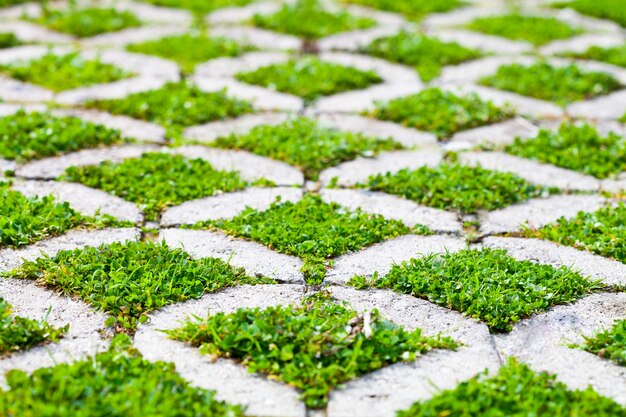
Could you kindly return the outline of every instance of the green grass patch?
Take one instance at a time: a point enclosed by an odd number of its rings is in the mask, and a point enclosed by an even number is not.
[[[456,348],[457,344],[448,338],[423,336],[420,328],[409,333],[401,327],[383,319],[377,310],[369,312],[370,324],[366,324],[364,317],[344,303],[335,303],[326,294],[317,294],[306,298],[301,306],[280,306],[263,309],[256,308],[240,309],[231,314],[219,313],[202,319],[198,318],[188,320],[182,328],[168,332],[172,338],[184,341],[200,348],[203,353],[235,359],[245,364],[251,372],[265,373],[302,391],[302,398],[308,407],[321,408],[326,407],[331,390],[338,385],[393,363],[412,360],[433,349]]]
[[[246,52],[253,50],[254,48],[247,46],[243,46],[231,39],[218,36],[212,37],[202,33],[185,33],[187,34],[167,36],[160,39],[128,45],[126,49],[131,52],[153,55],[172,60],[178,63],[183,73],[189,74],[193,73],[196,65],[220,57],[236,57]]]
[[[400,1],[394,0],[340,0],[344,3],[356,4],[386,11],[402,14],[408,18],[414,20],[420,20],[429,13],[442,13],[450,11],[466,4],[460,0],[404,0]]]
[[[435,254],[405,262],[392,268],[387,276],[374,276],[370,283],[366,278],[355,276],[349,283],[361,289],[371,286],[378,288],[389,288],[399,292],[426,299],[436,304],[462,312],[466,315],[484,321],[491,331],[504,332],[511,331],[514,324],[535,313],[546,311],[554,305],[572,302],[595,290],[604,288],[599,281],[593,281],[566,267],[557,268],[528,261],[519,261],[509,256],[506,250],[483,249],[470,249],[453,253]]]
[[[596,46],[591,47],[585,51],[580,53],[574,53],[574,52],[563,54],[565,56],[578,59],[591,60],[599,61],[626,68],[626,44],[623,45],[609,48],[604,48]]]
[[[198,228],[218,228],[234,236],[246,238],[259,242],[276,251],[304,259],[303,271],[308,282],[318,285],[322,282],[326,272],[326,267],[331,259],[351,251],[357,251],[362,248],[387,239],[410,233],[412,230],[398,221],[385,219],[379,215],[367,214],[360,210],[351,212],[335,203],[329,204],[316,195],[307,195],[297,203],[287,202],[276,202],[267,210],[262,212],[249,208],[233,219],[201,222],[193,227]],[[421,226],[416,232],[427,233],[427,227]]]
[[[52,196],[36,197],[28,197],[9,188],[9,183],[0,183],[0,238],[0,249],[4,246],[17,248],[46,238],[62,234],[68,230],[82,226],[98,228],[102,227],[127,224],[118,223],[111,216],[100,216],[90,217],[82,215],[71,208],[67,202],[57,203]]]
[[[221,148],[237,149],[244,149],[260,155],[283,161],[295,166],[303,171],[307,179],[316,180],[322,170],[356,158],[360,156],[370,156],[381,151],[399,149],[403,147],[390,139],[385,140],[366,137],[361,134],[341,131],[326,127],[312,120],[304,118],[296,118],[275,126],[260,126],[256,127],[246,134],[241,135],[233,134],[229,136],[219,138],[212,144]]]
[[[114,338],[108,351],[68,364],[61,364],[51,367],[38,369],[31,374],[18,370],[8,372],[6,378],[8,388],[0,390],[0,414],[9,417],[17,416],[26,417],[43,416],[72,417],[111,417],[134,416],[185,417],[245,417],[241,406],[232,406],[215,398],[215,392],[193,387],[177,373],[173,364],[160,361],[150,362],[142,358],[138,351],[131,347],[131,341],[122,334]]]
[[[285,63],[271,65],[260,68],[254,71],[236,74],[236,78],[242,82],[257,85],[281,92],[296,95],[310,102],[322,97],[352,90],[364,89],[383,80],[373,71],[363,71],[350,67],[323,61],[313,56],[308,56],[296,60],[292,60]]]
[[[253,2],[255,0],[209,0],[211,1],[203,0],[141,0],[154,5],[163,7],[180,8],[186,9],[192,12],[192,13],[201,15],[209,13],[221,8],[230,7],[238,7],[245,6]]]
[[[523,232],[527,237],[547,239],[565,245],[588,251],[626,263],[626,218],[626,205],[621,203],[615,207],[605,207],[591,213],[581,212],[572,219],[561,218],[553,224],[537,229],[528,229]]]
[[[377,39],[364,49],[365,53],[390,61],[414,67],[423,81],[430,81],[440,75],[442,67],[450,65],[455,65],[481,57],[482,52],[467,48],[455,42],[444,42],[438,39],[417,33],[402,32],[396,35]]]
[[[510,14],[499,16],[483,17],[473,20],[467,27],[472,30],[491,35],[499,36],[519,41],[526,41],[536,46],[540,46],[556,40],[567,39],[579,34],[584,33],[582,29],[572,27],[566,23],[554,17],[525,16],[517,14]]]
[[[42,16],[33,20],[34,22],[47,27],[53,30],[73,35],[79,38],[85,38],[105,33],[118,31],[123,29],[140,26],[141,22],[134,14],[128,11],[119,11],[113,8],[104,8],[94,7],[82,8],[70,7],[63,10],[53,10],[44,8]]]
[[[10,304],[0,296],[0,357],[15,352],[28,349],[35,346],[45,343],[58,341],[68,331],[69,325],[58,329],[47,323],[45,319],[39,321],[12,315],[12,309]]]
[[[65,171],[64,180],[82,183],[90,187],[100,189],[142,206],[147,220],[157,220],[160,212],[166,208],[191,200],[211,196],[219,192],[230,192],[245,188],[249,184],[240,178],[239,172],[215,170],[210,163],[202,159],[188,159],[179,155],[170,155],[158,152],[145,154],[138,158],[130,158],[118,163],[107,161],[95,166],[70,167]]]
[[[181,83],[168,83],[159,89],[133,94],[121,99],[94,101],[86,103],[87,107],[100,109],[115,114],[121,114],[159,124],[174,131],[179,131],[186,127],[240,116],[253,111],[252,105],[247,102],[230,98],[225,90],[207,93],[192,85],[183,82]]]
[[[2,49],[14,47],[22,44],[22,43],[17,37],[15,34],[11,33],[0,32],[0,49]]]
[[[433,168],[425,166],[415,170],[403,169],[395,173],[378,174],[370,177],[367,183],[357,185],[360,187],[401,196],[423,205],[446,210],[454,210],[464,213],[476,213],[482,210],[491,211],[531,199],[547,195],[558,190],[554,189],[548,189],[529,183],[517,175],[485,169],[481,167],[472,167],[456,163],[443,163]]]
[[[574,0],[572,1],[564,1],[553,4],[553,7],[564,8],[571,8],[581,13],[598,18],[612,20],[624,27],[626,27],[626,8],[625,8],[622,0],[605,0],[598,2],[591,0]]]
[[[617,320],[611,329],[601,331],[590,337],[584,337],[584,343],[579,346],[575,345],[570,347],[577,347],[606,359],[611,360],[622,366],[626,366],[626,320]]]
[[[40,3],[44,0],[0,0],[0,8],[3,7],[9,7],[11,6],[23,4],[28,2],[29,3]]]
[[[463,96],[458,96],[450,92],[445,92],[437,88],[429,88],[417,94],[392,100],[388,102],[377,103],[376,109],[369,115],[378,119],[398,123],[411,128],[431,132],[441,139],[448,137],[459,131],[465,130],[499,122],[513,117],[514,113],[510,108],[505,107],[501,108],[488,101],[483,101],[475,93]]]
[[[56,291],[65,296],[78,297],[99,310],[110,314],[107,324],[116,326],[118,331],[134,331],[138,324],[146,321],[150,312],[174,303],[199,298],[206,293],[215,292],[226,287],[247,284],[273,283],[271,279],[246,276],[243,269],[235,269],[218,259],[212,258],[193,259],[183,249],[171,249],[164,243],[142,242],[126,242],[62,251],[53,257],[43,255],[35,261],[28,261],[15,270],[4,274],[5,277],[36,280],[40,284]]]
[[[493,416],[522,417],[588,416],[605,417],[626,417],[626,410],[613,400],[599,395],[590,387],[583,390],[571,390],[564,384],[556,380],[556,376],[545,372],[535,373],[526,364],[520,364],[516,359],[509,359],[496,375],[489,379],[487,371],[459,385],[454,389],[442,391],[430,400],[416,403],[408,409],[397,413],[397,417],[428,417],[435,416],[466,417]]]
[[[21,162],[48,157],[84,149],[130,141],[122,136],[120,131],[84,121],[76,117],[55,117],[48,113],[37,112],[29,113],[21,110],[15,114],[0,118],[0,157]]]
[[[345,11],[329,11],[317,0],[299,0],[292,4],[286,4],[276,13],[272,15],[255,14],[252,21],[255,26],[272,31],[294,35],[309,40],[315,40],[342,32],[364,29],[373,27],[376,23],[372,18],[356,17]]]
[[[517,138],[514,143],[506,147],[507,152],[515,155],[548,163],[564,168],[573,170],[602,179],[614,177],[626,171],[626,138],[612,132],[603,138],[593,126],[586,124],[582,125],[562,124],[557,132],[542,129],[535,138],[528,140]]]
[[[133,75],[110,64],[105,63],[98,59],[90,60],[85,60],[77,52],[64,55],[57,55],[49,53],[40,58],[29,61],[20,61],[6,65],[0,65],[0,71],[17,80],[37,84],[56,92],[97,84],[115,82]]]
[[[551,101],[563,106],[573,102],[607,94],[622,87],[620,83],[611,75],[600,72],[585,71],[574,65],[556,67],[544,62],[531,65],[524,65],[516,64],[501,66],[495,74],[481,79],[480,84],[538,99]]]

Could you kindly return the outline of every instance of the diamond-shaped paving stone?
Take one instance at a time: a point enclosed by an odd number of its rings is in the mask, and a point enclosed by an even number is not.
[[[205,318],[189,320],[183,327],[169,332],[172,337],[201,347],[205,353],[239,360],[249,367],[250,371],[268,374],[301,390],[303,402],[312,408],[324,408],[331,390],[339,384],[394,363],[412,359],[435,348],[455,348],[455,342],[448,338],[422,336],[420,328],[408,333],[401,327],[384,320],[376,310],[360,314],[347,305],[334,302],[328,295],[319,294],[304,299],[301,306],[279,306],[262,309],[240,309],[230,314],[218,313]]]
[[[419,20],[429,13],[441,13],[450,11],[465,4],[459,0],[441,0],[437,1],[425,0],[405,0],[401,1],[385,0],[343,0],[343,2],[361,5],[382,10],[401,14],[412,20]]]
[[[69,181],[78,182],[94,188],[100,189],[143,206],[148,220],[156,220],[163,209],[191,200],[207,197],[222,192],[228,192],[243,189],[249,184],[235,171],[216,170],[210,163],[202,159],[188,159],[182,156],[156,152],[143,154],[140,158],[130,158],[118,163],[106,161],[94,166],[69,167],[62,178]]]

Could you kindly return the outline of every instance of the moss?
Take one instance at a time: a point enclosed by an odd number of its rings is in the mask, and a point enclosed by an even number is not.
[[[369,28],[375,25],[375,21],[371,18],[355,17],[345,11],[329,11],[317,0],[299,0],[292,4],[286,4],[276,13],[272,15],[255,14],[251,22],[256,26],[265,29],[297,36],[309,40],[313,40],[343,32]]]
[[[581,13],[602,19],[607,19],[612,20],[624,27],[626,27],[626,9],[623,4],[622,0],[605,0],[601,1],[589,0],[575,0],[571,1],[563,1],[553,4],[554,7],[563,8],[571,8]]]
[[[127,51],[159,56],[177,62],[184,73],[189,74],[193,73],[196,65],[220,57],[236,57],[255,48],[247,46],[242,46],[235,41],[229,38],[208,36],[202,33],[192,32],[187,34],[167,36],[157,40],[153,40],[132,44],[127,46]]]
[[[15,114],[0,118],[0,157],[21,162],[53,156],[88,148],[92,148],[130,141],[130,139],[122,137],[120,131],[84,121],[76,117],[55,117],[48,113],[33,112],[29,113],[21,110]]]
[[[323,61],[315,57],[309,56],[283,63],[271,65],[260,68],[254,71],[236,74],[236,78],[243,82],[269,88],[281,92],[296,95],[310,102],[322,97],[352,90],[363,89],[383,81],[374,71],[363,71],[350,67]]]
[[[556,380],[556,376],[545,372],[535,373],[527,366],[512,358],[493,377],[488,377],[487,371],[452,389],[440,392],[431,399],[416,403],[408,409],[397,413],[397,417],[464,416],[470,417],[491,416],[524,417],[532,416],[537,417],[572,416],[626,417],[626,410],[611,399],[601,396],[589,387],[583,390],[571,390],[564,384]]]
[[[351,251],[356,251],[362,248],[387,239],[410,233],[410,229],[398,221],[385,219],[379,215],[368,214],[358,210],[351,212],[335,203],[327,204],[317,195],[307,195],[297,203],[287,202],[276,202],[267,210],[262,212],[249,208],[233,219],[202,222],[194,226],[198,228],[215,228],[223,230],[234,236],[247,238],[261,243],[276,251],[302,258],[305,263],[303,270],[309,283],[320,284],[323,280],[325,273],[324,266],[333,258]],[[428,233],[427,229],[422,226],[417,232]]]
[[[621,88],[621,83],[607,73],[583,71],[575,65],[556,67],[544,62],[528,66],[516,64],[501,66],[495,74],[481,79],[480,84],[543,100],[552,101],[563,106],[573,102],[607,94]]]
[[[113,341],[109,350],[73,363],[38,369],[30,375],[20,370],[10,371],[6,377],[8,388],[0,390],[0,415],[30,417],[49,415],[57,417],[124,417],[147,416],[172,417],[244,417],[243,408],[216,400],[215,392],[193,387],[177,373],[173,364],[162,362],[150,362],[142,358],[138,351],[132,348],[130,339],[118,335]]]
[[[599,255],[615,259],[626,264],[626,224],[624,220],[626,216],[626,206],[622,203],[615,207],[608,207],[602,208],[592,213],[581,212],[575,217],[571,219],[560,218],[557,222],[538,229],[528,229],[524,231],[524,236],[551,240],[561,244],[593,252]]]
[[[505,332],[511,331],[514,324],[535,313],[546,311],[554,305],[569,303],[581,298],[587,294],[603,287],[599,281],[592,281],[566,267],[555,268],[529,261],[518,261],[511,257],[503,250],[485,249],[481,250],[469,249],[454,253],[435,254],[415,259],[393,266],[389,274],[383,277],[375,276],[370,283],[360,277],[354,277],[349,283],[362,289],[371,286],[378,288],[388,288],[417,297],[426,299],[441,306],[457,310],[468,316],[482,320],[492,331]]]
[[[518,156],[552,164],[564,168],[573,170],[602,179],[614,177],[626,171],[626,139],[612,132],[603,138],[594,127],[586,124],[580,125],[562,124],[557,132],[542,129],[535,138],[526,140],[517,138],[514,143],[506,147],[507,152]]]
[[[396,35],[377,39],[364,49],[364,52],[383,59],[414,67],[423,81],[430,81],[440,75],[441,67],[458,64],[481,57],[481,52],[467,48],[455,42],[444,42],[438,39],[416,33],[402,32]]]
[[[210,163],[202,159],[187,159],[179,155],[170,155],[163,153],[147,153],[138,158],[130,158],[118,163],[107,161],[95,166],[69,167],[62,179],[85,184],[90,187],[100,189],[142,206],[148,220],[157,220],[160,212],[166,208],[191,200],[211,196],[219,192],[228,192],[243,189],[248,185],[236,172],[215,170]]]
[[[73,35],[80,38],[85,38],[105,33],[117,31],[128,28],[140,26],[141,22],[135,15],[127,11],[119,11],[113,8],[103,8],[93,7],[81,8],[69,7],[68,9],[60,10],[52,10],[44,8],[42,16],[33,20],[37,23],[56,31]]]
[[[179,83],[168,83],[159,89],[132,94],[122,99],[95,101],[86,103],[87,107],[100,109],[115,114],[120,114],[160,124],[175,131],[179,131],[186,127],[239,116],[252,112],[252,105],[247,102],[230,98],[224,90],[216,92],[207,93],[188,83],[183,82]]]
[[[4,246],[13,247],[20,247],[50,237],[62,234],[68,230],[82,226],[89,227],[103,227],[117,224],[115,220],[109,216],[88,217],[80,214],[71,208],[68,203],[58,203],[52,196],[36,197],[27,197],[20,193],[10,189],[8,184],[0,182],[0,227],[0,249]]]
[[[399,13],[404,15],[408,18],[414,20],[420,20],[426,15],[430,13],[442,13],[450,11],[466,4],[460,0],[439,0],[435,1],[429,0],[404,0],[400,1],[394,0],[341,0],[342,2],[356,4],[391,12]]]
[[[199,298],[204,294],[218,291],[223,288],[237,285],[271,283],[270,279],[245,276],[243,269],[235,269],[216,258],[193,259],[182,249],[171,249],[164,243],[140,242],[126,242],[62,251],[53,257],[44,255],[36,260],[23,263],[18,269],[5,274],[8,278],[31,279],[66,296],[78,297],[98,309],[112,315],[107,324],[115,324],[118,331],[132,332],[140,322],[146,322],[148,313],[173,303]]]
[[[85,60],[77,52],[64,55],[56,55],[49,53],[40,58],[29,61],[20,61],[6,65],[0,65],[0,72],[4,72],[11,77],[21,81],[37,84],[56,92],[103,83],[109,83],[130,77],[131,74],[112,65],[105,63],[98,59],[90,60]]]
[[[56,328],[47,323],[45,319],[39,321],[12,315],[12,308],[10,304],[0,296],[0,357],[15,352],[28,349],[35,346],[45,343],[58,341],[68,331],[68,326],[61,328]]]
[[[540,46],[556,40],[567,39],[579,34],[584,33],[582,29],[572,27],[566,23],[554,17],[527,16],[516,14],[510,14],[508,15],[483,17],[473,20],[468,26],[469,29],[491,35],[501,36],[510,39],[529,42],[536,46]]]
[[[299,389],[306,405],[313,408],[322,408],[327,405],[330,391],[338,385],[393,363],[410,360],[433,349],[455,348],[459,345],[447,338],[423,336],[420,328],[410,332],[382,318],[376,309],[368,314],[368,320],[347,305],[334,302],[323,293],[305,298],[302,306],[281,306],[262,309],[240,309],[230,314],[221,313],[187,321],[182,328],[169,332],[170,336],[199,347],[207,354],[235,359],[244,363],[251,372],[265,373]]]
[[[392,100],[388,102],[377,103],[376,108],[370,115],[381,120],[390,121],[401,124],[408,127],[433,133],[441,139],[448,137],[459,131],[478,127],[505,120],[513,116],[512,110],[506,107],[498,107],[491,102],[481,100],[475,93],[464,96],[458,96],[452,93],[443,91],[437,88],[429,88],[417,94]]]
[[[445,210],[457,210],[463,213],[475,213],[482,210],[492,211],[533,198],[541,197],[557,190],[534,185],[513,174],[488,170],[481,167],[472,167],[455,163],[451,164],[444,163],[436,167],[423,167],[416,170],[403,169],[395,173],[388,173],[371,176],[366,183],[358,186],[373,190],[401,196],[421,204]]]
[[[300,168],[308,179],[316,180],[322,170],[356,158],[362,155],[371,155],[381,151],[398,149],[402,146],[389,139],[385,140],[366,137],[360,134],[339,131],[334,129],[325,127],[312,120],[304,118],[295,118],[275,126],[260,126],[243,135],[233,134],[227,137],[218,138],[214,143],[215,146],[232,149],[244,149],[260,155],[283,161]]]

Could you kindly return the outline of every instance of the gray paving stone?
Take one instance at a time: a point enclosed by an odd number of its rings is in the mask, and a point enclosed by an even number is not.
[[[522,260],[529,260],[558,267],[565,266],[573,269],[588,277],[601,280],[608,285],[624,285],[626,281],[626,264],[597,255],[593,253],[558,244],[547,240],[503,237],[488,237],[481,242],[488,247],[506,249],[512,257]]]
[[[170,246],[182,248],[195,258],[218,258],[236,267],[244,268],[247,274],[265,276],[281,282],[295,284],[304,284],[304,276],[301,270],[303,262],[298,258],[273,251],[258,243],[230,237],[222,233],[202,230],[166,229],[160,231],[159,238],[164,241]]]
[[[439,164],[443,158],[443,154],[439,151],[435,149],[428,149],[430,150],[386,152],[374,158],[359,158],[353,161],[347,162],[326,170],[320,174],[320,182],[325,185],[329,184],[336,177],[338,186],[352,186],[358,183],[367,181],[370,176],[389,172],[394,173],[404,169],[417,169],[423,166],[428,166],[433,167]]]
[[[7,101],[23,103],[36,102],[44,102],[52,100],[53,96],[52,92],[41,87],[17,81],[2,75],[0,75],[0,99]]]
[[[120,162],[126,159],[139,157],[145,153],[158,151],[160,148],[154,145],[124,145],[106,148],[89,149],[55,157],[38,160],[30,162],[20,167],[16,171],[16,176],[32,179],[53,179],[63,174],[67,168],[74,166],[79,166],[96,165],[108,160],[115,162]]]
[[[556,187],[562,190],[591,191],[599,191],[600,185],[600,181],[593,177],[569,170],[531,160],[500,152],[467,152],[459,155],[459,160],[463,163],[473,166],[480,166],[487,169],[514,174],[532,183],[549,187]]]
[[[322,189],[319,194],[325,201],[339,204],[352,210],[360,209],[368,213],[381,215],[386,218],[402,221],[405,225],[412,227],[423,225],[436,232],[453,233],[462,233],[462,226],[456,214],[442,210],[418,205],[414,202],[406,199],[383,193],[361,190],[339,189]]]
[[[44,27],[25,21],[11,21],[9,22],[2,22],[2,31],[13,33],[18,39],[27,42],[63,43],[70,42],[74,39],[71,36],[52,31]]]
[[[259,188],[253,187],[242,191],[222,194],[215,196],[190,201],[168,209],[161,215],[161,226],[167,227],[185,224],[191,225],[201,221],[233,218],[248,207],[261,211],[267,210],[275,200],[297,202],[302,198],[303,193],[301,189],[288,187],[280,188]]]
[[[360,113],[374,110],[376,102],[381,101],[387,101],[402,97],[409,95],[416,94],[423,90],[421,83],[417,82],[412,84],[389,84],[387,83],[375,85],[366,89],[346,92],[322,98],[317,101],[312,107],[313,111],[318,112]]]
[[[211,29],[209,33],[213,36],[224,36],[235,40],[241,43],[251,45],[260,49],[273,50],[299,50],[302,44],[301,40],[294,36],[273,32],[259,28],[243,26],[244,27],[235,27],[229,26],[223,27],[219,26]]]
[[[576,117],[598,119],[618,119],[622,117],[626,114],[626,90],[621,90],[605,96],[590,100],[574,103],[567,107],[567,114]]]
[[[143,216],[142,212],[135,204],[122,199],[100,190],[93,189],[81,184],[76,183],[49,181],[18,181],[13,184],[12,188],[29,197],[52,195],[59,201],[68,202],[73,209],[85,215],[92,216],[98,214],[109,215],[119,220],[128,221],[138,223],[143,220]]]
[[[510,144],[514,142],[516,138],[527,139],[533,137],[538,133],[539,129],[529,121],[521,117],[516,118],[499,123],[476,128],[459,132],[453,135],[450,140],[449,144],[454,146],[458,149],[469,149],[482,144],[501,146]]]
[[[417,73],[413,68],[401,65],[391,63],[388,61],[364,55],[359,55],[351,53],[337,52],[326,52],[319,55],[321,60],[344,66],[358,69],[362,71],[374,71],[382,78],[384,83],[391,84],[402,84],[404,87],[407,84],[420,84],[420,79]]]
[[[178,26],[160,26],[144,26],[136,28],[131,28],[115,32],[106,33],[88,38],[80,41],[81,45],[88,48],[99,47],[123,47],[129,44],[152,41],[168,36],[181,35],[187,32],[190,29],[184,25]]]
[[[303,174],[297,169],[285,163],[257,155],[246,151],[211,148],[205,146],[195,145],[190,146],[185,146],[171,149],[170,153],[182,155],[189,158],[199,158],[208,161],[215,169],[224,170],[237,170],[245,180],[252,181],[266,179],[273,182],[279,186],[303,185],[304,181]]]
[[[282,123],[289,119],[289,115],[284,113],[260,113],[243,116],[235,119],[213,122],[198,126],[190,127],[185,130],[184,136],[190,139],[208,143],[212,142],[221,137],[230,136],[231,134],[240,135],[244,135],[248,133],[257,126],[268,125],[274,126]]]
[[[340,285],[346,285],[349,280],[356,275],[370,278],[376,273],[384,277],[391,269],[394,264],[399,264],[406,261],[435,253],[451,252],[461,250],[468,246],[463,239],[447,236],[436,235],[430,236],[406,235],[364,249],[358,252],[344,255],[336,259],[333,268],[326,274],[325,283]]]
[[[589,212],[595,211],[607,204],[607,200],[603,197],[596,195],[558,195],[547,198],[530,200],[527,202],[507,207],[503,209],[491,212],[480,216],[481,220],[480,230],[484,234],[493,234],[515,232],[525,227],[539,228],[555,221],[561,217],[572,218],[580,211]]]
[[[428,34],[436,37],[445,42],[456,42],[462,44],[463,46],[479,50],[487,53],[506,54],[519,54],[531,51],[534,48],[529,43],[504,39],[500,37],[487,35],[469,30],[444,28],[438,28]]]
[[[20,265],[25,261],[32,261],[40,257],[42,253],[50,256],[54,256],[59,252],[63,250],[71,250],[85,247],[111,243],[138,240],[140,236],[140,230],[132,228],[121,228],[117,229],[109,228],[98,230],[72,230],[67,232],[63,235],[43,240],[22,248],[16,249],[10,248],[0,249],[0,272],[12,270]]]
[[[280,10],[281,2],[267,1],[262,1],[260,2],[255,2],[243,7],[228,7],[219,9],[211,13],[206,19],[209,24],[214,25],[220,25],[237,24],[251,19],[256,14],[272,14]]]

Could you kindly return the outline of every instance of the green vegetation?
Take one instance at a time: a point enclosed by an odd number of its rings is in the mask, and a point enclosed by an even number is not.
[[[86,217],[71,209],[67,202],[57,203],[52,196],[38,197],[29,198],[20,193],[10,189],[9,184],[0,182],[0,236],[0,246],[19,247],[53,236],[62,234],[68,230],[79,226],[92,227],[103,227],[117,224],[115,220],[109,216]]]
[[[223,37],[211,37],[201,33],[189,33],[181,35],[175,35],[164,37],[160,39],[128,45],[126,49],[131,52],[140,53],[159,56],[177,62],[184,73],[189,74],[193,73],[196,65],[220,57],[235,57],[253,49],[252,47],[242,46],[235,41],[231,39]]]
[[[132,75],[112,65],[105,63],[98,59],[92,60],[85,60],[77,52],[64,55],[57,55],[49,53],[42,57],[31,61],[20,61],[6,65],[0,65],[0,72],[4,72],[11,77],[21,81],[37,84],[56,92],[97,84],[114,82],[131,76]]]
[[[183,8],[200,15],[206,14],[214,11],[220,8],[229,7],[238,7],[247,5],[253,2],[255,0],[209,0],[211,1],[203,0],[141,0],[158,6],[176,8]]]
[[[284,63],[271,65],[249,72],[237,74],[236,78],[243,82],[261,86],[285,93],[296,95],[310,102],[322,97],[352,90],[364,89],[383,80],[373,71],[363,71],[350,67],[322,61],[314,56],[308,56]]]
[[[371,116],[383,120],[399,123],[407,127],[434,133],[440,138],[446,138],[459,131],[499,122],[512,117],[513,113],[511,109],[498,107],[491,102],[482,101],[475,93],[464,96],[458,96],[450,92],[445,92],[437,88],[429,88],[417,94],[397,99],[384,103],[378,103]]]
[[[404,0],[400,1],[396,0],[341,0],[342,2],[356,4],[391,12],[400,13],[413,20],[419,20],[429,13],[441,13],[450,11],[465,4],[463,1],[459,0]]]
[[[3,7],[8,7],[25,3],[30,2],[40,2],[43,0],[0,0],[0,8]]]
[[[119,131],[84,121],[76,117],[55,117],[48,113],[41,113],[37,112],[29,113],[21,110],[15,114],[0,118],[0,157],[21,162],[53,156],[82,149],[109,145],[130,140],[122,137]]]
[[[247,277],[242,269],[235,269],[218,259],[212,258],[193,259],[182,249],[171,249],[164,243],[142,242],[126,242],[59,252],[55,257],[44,255],[34,261],[27,261],[16,270],[3,274],[7,277],[34,280],[66,296],[78,297],[98,309],[111,314],[107,324],[116,326],[118,331],[134,331],[139,322],[146,322],[148,313],[173,303],[200,298],[203,294],[217,291],[226,287],[245,284],[273,283],[268,278]]]
[[[527,66],[516,64],[501,66],[495,74],[481,79],[480,84],[543,100],[552,101],[563,106],[573,102],[607,94],[622,87],[620,82],[607,73],[583,71],[575,65],[556,67],[544,62]]]
[[[263,309],[240,309],[230,314],[220,313],[201,319],[188,320],[182,328],[169,332],[171,337],[200,347],[203,353],[240,360],[253,372],[265,373],[301,390],[303,399],[307,406],[314,408],[325,408],[331,390],[338,385],[396,362],[412,360],[417,356],[436,348],[457,348],[457,344],[448,338],[423,336],[420,328],[409,332],[391,322],[383,320],[376,309],[368,313],[370,322],[346,304],[335,303],[326,294],[316,294],[305,299],[302,306],[280,306]]]
[[[312,120],[304,118],[295,118],[275,126],[260,126],[256,127],[246,134],[242,135],[233,134],[227,137],[218,138],[213,144],[218,147],[234,149],[244,149],[264,156],[283,161],[300,168],[308,179],[316,180],[322,170],[337,165],[342,162],[352,160],[361,155],[369,155],[386,150],[400,149],[403,147],[389,139],[385,140],[366,137],[360,134],[345,132],[323,126]]]
[[[127,11],[119,11],[113,8],[102,8],[94,7],[82,8],[70,7],[63,10],[52,10],[44,7],[41,17],[34,20],[37,23],[56,31],[71,34],[80,38],[84,38],[110,32],[118,31],[127,28],[140,26],[141,23],[135,15]]]
[[[589,352],[597,355],[603,358],[611,360],[622,366],[626,366],[626,320],[617,320],[611,329],[602,331],[597,333],[591,337],[585,337],[584,343],[580,346],[571,346],[574,347],[579,347]]]
[[[488,170],[481,167],[472,167],[455,163],[445,163],[433,168],[424,166],[416,170],[403,169],[395,173],[388,173],[371,176],[366,184],[360,184],[359,186],[373,190],[401,196],[427,206],[448,210],[457,210],[463,213],[475,213],[481,210],[492,211],[533,198],[539,197],[555,190],[550,190],[529,183],[514,174]]]
[[[576,171],[603,179],[616,176],[626,171],[626,138],[614,133],[602,138],[595,128],[587,124],[582,125],[564,124],[560,126],[558,132],[542,129],[534,139],[526,140],[518,138],[506,148],[507,152],[521,157],[533,159]]]
[[[527,365],[521,364],[514,359],[509,359],[496,375],[489,379],[487,371],[459,385],[453,389],[443,391],[430,400],[416,403],[407,410],[398,412],[396,417],[432,417],[436,416],[463,417],[501,416],[514,417],[552,417],[561,416],[565,417],[584,416],[609,417],[626,417],[626,410],[612,400],[599,395],[590,387],[583,390],[571,390],[564,384],[556,380],[556,376],[545,372],[535,373]]]
[[[200,228],[216,228],[221,229],[234,236],[247,238],[261,243],[277,251],[302,258],[304,262],[303,271],[309,283],[320,284],[325,276],[328,260],[351,251],[356,251],[362,248],[387,239],[410,233],[410,229],[398,221],[385,219],[379,215],[368,214],[358,210],[351,212],[335,203],[327,204],[317,195],[308,195],[296,203],[288,202],[272,204],[271,208],[262,212],[249,208],[233,219],[202,222],[193,227]],[[428,233],[423,225],[417,232]]]
[[[441,67],[458,64],[481,57],[482,55],[479,51],[467,48],[455,42],[446,42],[416,33],[402,32],[396,35],[377,39],[364,49],[364,52],[383,59],[414,67],[419,74],[423,81],[430,81],[440,75]]]
[[[512,330],[512,325],[534,313],[548,310],[551,306],[572,302],[592,291],[603,287],[599,281],[592,281],[565,267],[555,268],[529,261],[519,261],[509,256],[505,250],[482,249],[484,250],[467,249],[456,253],[434,254],[395,265],[386,277],[375,276],[370,283],[366,278],[355,276],[349,283],[360,288],[371,286],[378,288],[388,288],[428,300],[439,305],[457,310],[469,316],[484,321],[491,330],[505,332]]]
[[[571,219],[560,218],[556,223],[543,227],[537,230],[528,229],[523,233],[528,237],[540,238],[551,240],[561,244],[593,252],[599,255],[615,259],[626,264],[626,224],[624,220],[626,216],[626,206],[622,203],[614,207],[604,207],[593,213],[580,212],[575,218]]]
[[[569,53],[563,55],[579,59],[592,60],[604,62],[614,65],[624,67],[626,68],[626,44],[610,48],[604,48],[596,46],[592,46],[584,52],[580,53]]]
[[[353,16],[345,11],[329,11],[317,0],[299,0],[292,4],[286,4],[276,13],[272,15],[255,14],[251,22],[256,26],[273,31],[294,35],[311,41],[342,32],[368,28],[374,26],[375,22],[373,19]]]
[[[21,44],[20,40],[16,37],[16,35],[12,33],[8,33],[0,32],[0,49],[3,49],[21,45]]]
[[[190,84],[183,83],[166,83],[161,89],[132,94],[122,99],[95,101],[87,103],[88,107],[101,109],[114,114],[120,114],[160,124],[173,130],[179,130],[185,127],[238,116],[252,112],[252,105],[244,101],[229,98],[224,90],[216,92],[207,93]]]
[[[1,296],[0,298],[0,357],[18,351],[27,349],[43,343],[58,341],[68,329],[68,326],[58,329],[50,325],[44,320],[38,321],[12,315],[11,305],[6,302]]]
[[[468,26],[469,29],[491,35],[501,36],[510,39],[529,42],[536,46],[540,46],[556,40],[567,39],[579,34],[584,33],[582,29],[572,27],[566,23],[554,17],[525,16],[517,14],[510,14],[508,15],[483,17],[473,20]]]
[[[589,15],[598,18],[612,20],[624,27],[626,27],[626,9],[623,4],[622,0],[604,0],[599,2],[592,0],[575,0],[571,1],[562,1],[554,4],[553,7],[566,8],[571,8],[583,14]]]
[[[131,340],[123,334],[114,338],[108,351],[70,364],[60,364],[53,367],[39,369],[30,374],[17,370],[8,371],[6,378],[8,389],[0,389],[0,415],[11,417],[53,416],[58,417],[137,417],[141,416],[168,417],[244,417],[243,408],[215,400],[215,392],[193,387],[176,372],[173,364],[162,362],[150,362],[142,358],[137,350],[131,347]]]
[[[138,158],[130,158],[118,163],[107,161],[95,166],[69,167],[62,179],[85,184],[90,187],[100,189],[132,202],[142,205],[148,220],[157,220],[159,213],[166,208],[191,200],[211,196],[219,192],[229,192],[245,188],[248,184],[241,179],[237,172],[215,170],[210,163],[202,159],[187,159],[179,155],[170,155],[158,152],[145,154]]]

